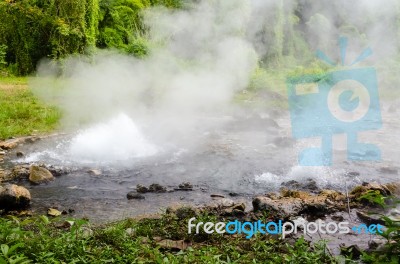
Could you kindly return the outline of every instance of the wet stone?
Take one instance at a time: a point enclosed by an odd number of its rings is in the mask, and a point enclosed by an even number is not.
[[[102,172],[100,170],[96,169],[90,169],[92,170],[88,170],[88,173],[91,175],[98,176],[102,174]]]
[[[146,187],[142,185],[138,184],[136,187],[136,191],[139,193],[144,193],[149,192],[149,189]]]
[[[33,183],[33,184],[37,184],[46,183],[55,179],[52,173],[48,170],[46,168],[40,167],[36,165],[32,165],[30,168],[30,170],[29,181]]]
[[[281,186],[291,189],[307,191],[311,191],[314,192],[319,190],[319,188],[315,180],[309,178],[304,182],[300,182],[293,180],[289,180],[291,181],[281,183]]]
[[[356,212],[356,213],[359,219],[364,223],[368,225],[377,224],[384,225],[385,223],[381,218],[379,215],[373,215],[369,214],[359,211]]]
[[[138,200],[145,199],[145,198],[142,194],[135,192],[132,191],[127,194],[127,199],[130,200],[134,199]]]
[[[179,185],[177,190],[190,191],[194,190],[193,189],[193,185],[189,182],[184,182],[180,184]]]
[[[151,184],[149,187],[149,192],[163,193],[167,191],[166,189],[167,188],[159,184],[153,183],[155,184]]]

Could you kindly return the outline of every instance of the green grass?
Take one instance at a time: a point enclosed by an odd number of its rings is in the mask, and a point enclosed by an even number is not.
[[[0,218],[0,241],[2,252],[0,252],[0,263],[303,263],[336,263],[335,259],[328,254],[323,244],[311,246],[302,238],[290,244],[284,241],[265,236],[256,236],[249,240],[241,236],[234,237],[230,235],[210,234],[191,235],[187,234],[187,219],[179,219],[173,215],[164,215],[159,219],[126,220],[119,222],[101,226],[91,226],[86,220],[70,219],[75,223],[70,227],[61,227],[64,220],[56,219],[51,221],[45,216],[22,219],[14,218]],[[169,249],[160,245],[160,239],[182,240],[184,239],[192,245],[182,250]],[[215,220],[215,217],[203,215],[202,220]]]
[[[60,111],[56,107],[47,105],[35,97],[27,85],[27,79],[22,77],[10,77],[0,79],[0,139],[5,139],[16,136],[30,135],[34,133],[44,133],[49,132],[55,129],[57,125],[61,115]]]

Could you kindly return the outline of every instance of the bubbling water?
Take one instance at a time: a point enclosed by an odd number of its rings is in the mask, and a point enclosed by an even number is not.
[[[103,123],[97,124],[87,129],[81,131],[72,139],[68,148],[68,153],[75,159],[91,162],[110,162],[130,159],[131,158],[135,158],[151,156],[157,153],[159,149],[147,139],[130,117],[123,113],[120,114],[108,121]]]

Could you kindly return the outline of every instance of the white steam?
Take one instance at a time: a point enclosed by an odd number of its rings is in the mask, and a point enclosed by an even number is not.
[[[212,128],[230,107],[234,95],[247,87],[259,57],[266,58],[277,56],[293,56],[298,58],[318,48],[334,59],[338,58],[337,40],[340,34],[350,36],[348,54],[351,62],[368,43],[383,58],[389,58],[398,48],[398,26],[399,5],[395,0],[381,1],[359,1],[355,3],[342,0],[333,1],[219,0],[193,1],[183,10],[170,10],[162,8],[149,9],[143,14],[151,44],[150,54],[142,60],[110,51],[104,51],[90,57],[72,57],[65,60],[62,67],[64,78],[57,78],[58,69],[45,62],[38,66],[38,75],[33,84],[38,94],[60,106],[64,114],[65,127],[90,127],[72,141],[71,151],[77,155],[83,155],[99,160],[112,160],[127,156],[149,155],[155,152],[152,143],[158,146],[166,142],[180,144],[195,141],[196,136]],[[282,49],[284,43],[292,43],[292,49]],[[397,75],[388,77],[387,83],[392,84]],[[114,123],[108,120],[118,120],[122,122]],[[106,156],[101,151],[111,151]],[[124,112],[126,117],[117,116]]]
[[[95,125],[73,140],[72,152],[86,152],[88,156],[98,159],[109,159],[120,158],[120,154],[114,152],[103,157],[94,145],[98,144],[100,149],[108,150],[113,149],[112,137],[118,137],[117,131],[125,130],[123,136],[129,136],[130,128],[119,127],[114,130],[107,130],[101,125],[96,124],[113,118],[121,112],[125,113],[138,124],[143,124],[150,129],[144,132],[153,140],[168,142],[173,141],[180,142],[184,136],[190,138],[190,134],[198,133],[211,127],[206,117],[214,117],[222,114],[229,105],[235,93],[248,85],[249,79],[257,64],[257,56],[251,44],[245,37],[245,31],[251,11],[249,1],[232,0],[228,1],[203,1],[185,10],[173,11],[161,8],[149,9],[143,16],[148,27],[152,48],[147,58],[139,59],[109,51],[101,52],[90,58],[70,58],[65,61],[63,68],[65,77],[58,84],[58,90],[42,88],[54,88],[55,70],[49,67],[49,63],[43,62],[38,69],[39,76],[44,76],[36,84],[42,97],[55,101],[62,108],[64,115],[64,125],[69,126]],[[120,145],[127,152],[135,149],[132,144]],[[134,133],[128,140],[135,141]],[[123,124],[133,125],[124,121]]]
[[[130,158],[143,157],[152,155],[158,152],[157,147],[150,143],[149,143],[130,118],[126,115],[121,113],[115,118],[107,122],[99,124],[80,132],[77,136],[72,139],[69,149],[69,153],[73,155],[74,159],[87,160],[87,161],[98,160],[109,160],[110,156],[114,160],[124,160]]]

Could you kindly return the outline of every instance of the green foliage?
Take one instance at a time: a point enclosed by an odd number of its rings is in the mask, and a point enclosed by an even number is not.
[[[388,197],[383,196],[379,191],[380,190],[369,190],[364,194],[357,199],[361,201],[366,201],[372,204],[381,206],[383,208],[387,207],[385,201]]]
[[[376,251],[368,252],[364,252],[362,256],[362,260],[366,263],[391,263],[396,264],[400,262],[400,220],[394,220],[386,216],[382,216],[381,218],[384,222],[384,225],[386,228],[381,236],[385,238],[387,242],[383,247]]]
[[[3,44],[1,45],[0,46],[0,69],[4,67],[7,64],[6,60],[7,48],[7,46]]]
[[[181,0],[65,0],[61,1],[51,0],[24,0],[20,1],[12,0],[2,1],[0,3],[0,12],[2,16],[0,23],[0,69],[14,75],[25,75],[33,72],[39,60],[46,57],[56,60],[61,59],[71,54],[82,54],[92,51],[95,47],[104,48],[113,48],[140,57],[145,56],[148,51],[146,37],[146,29],[143,24],[141,14],[143,9],[156,5],[163,5],[169,8],[178,8],[182,6]]]
[[[97,32],[98,16],[98,0],[65,0],[61,1],[49,0],[34,0],[12,1],[0,1],[0,13],[4,15],[0,23],[0,44],[8,46],[6,60],[8,65],[16,65],[17,73],[23,75],[30,73],[34,70],[37,63],[41,58],[46,57],[57,59],[64,57],[69,54],[79,53],[83,53],[88,46],[94,46]]]
[[[180,219],[173,215],[164,215],[159,219],[127,220],[101,226],[94,226],[85,220],[55,218],[50,220],[45,216],[28,218],[22,221],[17,218],[0,218],[0,241],[3,257],[7,261],[2,263],[51,263],[177,263],[309,263],[335,263],[335,259],[328,254],[324,243],[312,246],[303,239],[299,239],[292,245],[282,241],[259,235],[249,240],[244,238],[218,234],[205,234],[206,236],[191,235],[187,234],[187,219]],[[191,242],[191,246],[185,249],[175,250],[161,246],[159,240],[167,238],[177,240],[185,239]],[[215,216],[205,214],[198,217],[202,221],[216,221]]]
[[[387,216],[383,215],[382,214],[381,219],[384,223],[385,228],[383,234],[378,234],[386,239],[387,243],[381,248],[375,251],[369,252],[364,252],[362,256],[362,260],[366,263],[399,263],[400,259],[400,220],[394,220]],[[383,208],[388,208],[393,207],[400,203],[400,199],[393,197],[387,197],[383,195],[377,190],[371,190],[360,196],[359,200],[367,201],[372,204],[381,206]]]
[[[99,38],[97,43],[100,48],[115,48],[139,57],[144,56],[147,52],[146,42],[144,41],[145,29],[141,17],[141,10],[150,6],[150,2],[146,0],[126,0],[108,1],[106,0],[101,2],[100,8],[101,18],[99,26]]]

